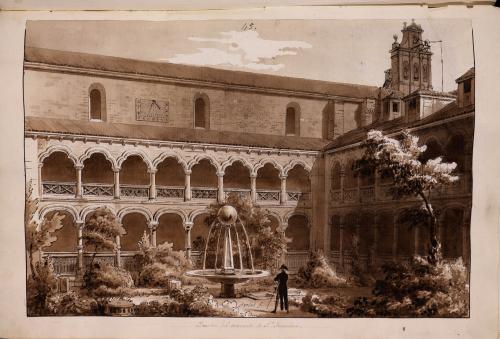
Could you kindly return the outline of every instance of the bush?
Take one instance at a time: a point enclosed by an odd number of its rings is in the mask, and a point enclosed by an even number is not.
[[[67,292],[69,293],[54,295],[49,301],[48,307],[51,314],[56,315],[98,315],[98,305],[97,301],[93,298],[81,295],[74,292]]]
[[[299,268],[296,278],[297,285],[301,287],[311,287],[315,288],[326,287],[333,287],[344,286],[347,284],[347,280],[336,273],[329,264],[325,256],[319,252],[313,252],[305,266]]]
[[[155,263],[144,266],[139,275],[138,282],[138,286],[157,287],[168,287],[169,275],[173,273],[165,264],[158,263]]]
[[[211,301],[211,297],[206,288],[197,285],[194,289],[188,290],[175,289],[170,292],[170,300],[163,302],[154,301],[148,302],[144,302],[134,307],[134,314],[137,316],[205,316],[203,317],[212,316],[227,317],[235,315],[233,313],[213,307]]]
[[[52,263],[50,259],[46,259],[42,262],[37,262],[33,267],[33,272],[29,277],[27,283],[27,307],[29,316],[38,316],[47,315],[50,311],[48,305],[48,301],[55,293],[57,289],[57,279],[55,275]]]
[[[385,278],[377,281],[373,292],[374,298],[357,298],[352,306],[347,311],[350,316],[429,317],[466,317],[469,313],[469,287],[467,279],[467,270],[461,259],[449,262],[442,260],[433,265],[421,257],[415,257],[410,264],[392,263],[383,266]]]
[[[97,263],[99,262],[93,264],[93,268],[85,273],[84,278],[85,287],[90,291],[94,290],[102,286],[102,287],[114,289],[121,287],[129,287],[129,288],[134,286],[133,280],[130,274],[127,270],[104,263]]]
[[[302,299],[302,303],[300,306],[301,310],[312,313],[316,314],[321,317],[341,317],[345,316],[345,312],[347,303],[347,299],[344,297],[331,295],[326,297],[322,299],[319,296],[309,293]]]

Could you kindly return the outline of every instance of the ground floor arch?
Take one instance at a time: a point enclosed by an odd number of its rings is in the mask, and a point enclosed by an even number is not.
[[[172,243],[173,247],[172,246],[173,250],[184,250],[186,246],[186,232],[183,225],[183,220],[178,214],[168,213],[160,215],[156,229],[156,240],[157,246],[166,242]]]

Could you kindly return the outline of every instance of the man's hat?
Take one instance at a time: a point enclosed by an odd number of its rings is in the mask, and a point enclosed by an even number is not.
[[[280,269],[288,270],[288,267],[284,264],[283,263],[280,267]]]

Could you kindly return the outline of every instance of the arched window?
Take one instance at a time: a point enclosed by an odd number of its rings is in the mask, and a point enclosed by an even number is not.
[[[99,120],[103,121],[106,120],[106,98],[104,88],[101,84],[92,84],[89,89],[89,116],[90,120]]]
[[[285,134],[288,135],[299,135],[299,127],[300,116],[299,118],[300,113],[298,105],[294,104],[292,104],[287,107],[286,111],[285,126]]]
[[[195,98],[194,107],[194,127],[197,128],[203,128],[208,129],[209,127],[209,105],[208,98],[205,96],[199,96]]]

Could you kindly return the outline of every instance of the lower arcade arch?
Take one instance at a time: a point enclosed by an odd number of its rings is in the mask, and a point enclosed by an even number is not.
[[[173,250],[184,250],[186,245],[185,241],[186,237],[186,233],[183,226],[183,222],[182,218],[178,214],[170,213],[166,213],[161,215],[158,221],[158,225],[156,229],[156,244],[160,245],[166,242],[172,243]]]

